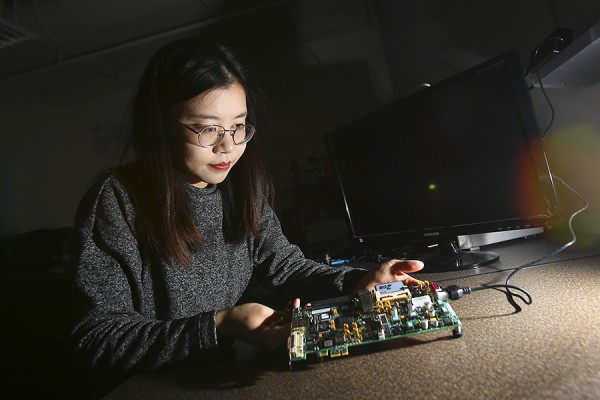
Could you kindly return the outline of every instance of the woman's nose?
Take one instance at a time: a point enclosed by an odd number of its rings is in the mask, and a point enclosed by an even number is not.
[[[213,147],[213,150],[217,153],[229,153],[233,151],[235,144],[233,140],[232,132],[228,131],[227,130],[224,134],[223,138],[221,140],[217,145]]]

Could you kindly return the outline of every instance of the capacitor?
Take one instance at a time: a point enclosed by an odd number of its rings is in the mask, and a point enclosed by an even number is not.
[[[385,309],[387,314],[390,315],[391,313],[391,302],[389,301],[385,301],[384,306],[385,304]]]
[[[354,337],[359,341],[362,341],[362,336],[358,328],[358,326],[356,322],[353,322],[352,324]]]
[[[429,320],[425,319],[421,320],[421,327],[424,331],[425,330],[429,329]]]
[[[392,310],[392,320],[395,321],[399,320],[398,310],[397,307],[393,307]]]
[[[343,327],[344,331],[344,335],[346,338],[350,338],[351,334],[349,330],[349,326],[348,324],[344,324]]]

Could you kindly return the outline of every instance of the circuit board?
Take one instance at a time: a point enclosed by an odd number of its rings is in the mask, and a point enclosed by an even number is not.
[[[377,286],[371,291],[363,290],[352,296],[342,296],[313,302],[309,305],[294,309],[292,319],[291,334],[288,340],[290,367],[297,363],[311,358],[318,361],[326,357],[335,358],[348,355],[350,347],[375,343],[445,329],[451,329],[454,337],[463,336],[462,323],[448,302],[448,293],[435,284],[426,281],[417,286],[405,286],[401,281]]]

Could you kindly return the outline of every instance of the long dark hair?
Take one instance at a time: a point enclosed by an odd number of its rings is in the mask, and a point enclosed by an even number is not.
[[[133,106],[131,145],[136,161],[121,170],[121,174],[131,196],[136,212],[136,228],[143,254],[171,258],[184,265],[190,265],[190,251],[202,247],[202,236],[194,225],[189,211],[184,183],[177,170],[168,134],[165,127],[169,113],[174,105],[192,98],[206,91],[238,83],[245,89],[248,112],[247,121],[256,126],[257,108],[264,103],[260,92],[248,73],[227,48],[195,40],[180,40],[169,44],[158,51],[150,61],[140,81]],[[251,235],[258,239],[260,219],[265,206],[272,201],[272,187],[258,153],[256,138],[247,143],[244,154],[223,182],[219,186],[223,199],[223,227],[226,240],[237,243],[246,239]]]

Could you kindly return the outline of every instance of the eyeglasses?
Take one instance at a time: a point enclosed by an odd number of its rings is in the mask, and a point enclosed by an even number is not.
[[[247,124],[239,125],[234,129],[229,130],[219,125],[209,125],[204,127],[200,130],[195,129],[175,119],[173,120],[196,134],[199,146],[206,148],[210,148],[216,146],[223,138],[226,132],[230,134],[235,145],[242,145],[250,141],[256,131],[254,126]]]

